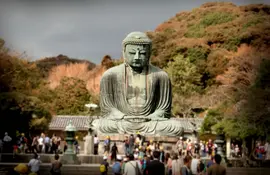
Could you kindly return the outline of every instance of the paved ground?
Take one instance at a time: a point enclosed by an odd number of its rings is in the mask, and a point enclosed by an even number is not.
[[[99,170],[99,164],[83,164],[81,165],[64,165],[62,169],[62,175],[100,175]],[[268,168],[227,168],[227,175],[270,175],[270,167]],[[0,163],[0,175],[9,175],[8,171],[12,170],[17,164],[18,163]],[[42,164],[41,169],[41,175],[50,175],[50,164]],[[112,175],[111,170],[110,168],[109,174]]]

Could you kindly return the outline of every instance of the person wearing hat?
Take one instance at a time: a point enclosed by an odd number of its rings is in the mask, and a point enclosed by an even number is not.
[[[119,155],[116,156],[116,161],[113,165],[112,167],[112,171],[114,175],[121,175],[121,165],[122,157]]]
[[[104,157],[103,155],[103,160],[100,166],[100,169],[101,175],[108,175],[108,171],[109,163],[107,161],[108,157],[105,155]]]

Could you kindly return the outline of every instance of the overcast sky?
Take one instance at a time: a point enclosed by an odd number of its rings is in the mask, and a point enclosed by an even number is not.
[[[8,47],[19,52],[25,52],[33,60],[46,57],[55,56],[62,54],[66,55],[72,58],[86,59],[99,64],[104,55],[108,54],[115,58],[120,58],[121,54],[121,42],[127,34],[133,31],[143,31],[153,30],[160,24],[181,11],[188,11],[199,6],[208,0],[151,0],[67,0],[63,1],[57,0],[31,0],[0,0],[0,37],[5,40]],[[230,2],[240,5],[255,3],[270,3],[270,0],[231,0]]]

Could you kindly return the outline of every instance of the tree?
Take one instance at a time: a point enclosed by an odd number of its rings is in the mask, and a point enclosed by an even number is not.
[[[53,103],[55,106],[55,110],[56,114],[75,115],[81,114],[85,113],[85,106],[83,106],[91,101],[91,96],[87,89],[84,81],[74,78],[70,77],[66,77],[61,80],[60,85],[56,87],[54,91],[56,95],[55,100],[54,98]]]

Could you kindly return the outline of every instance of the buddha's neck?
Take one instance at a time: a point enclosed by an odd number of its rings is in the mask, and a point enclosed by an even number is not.
[[[132,75],[141,74],[146,74],[148,67],[147,66],[138,68],[136,67],[134,67],[128,66],[129,70],[134,74]]]

